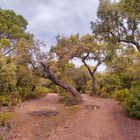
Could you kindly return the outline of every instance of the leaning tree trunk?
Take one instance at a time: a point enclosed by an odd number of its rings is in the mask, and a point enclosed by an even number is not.
[[[43,76],[44,78],[49,79],[55,84],[70,92],[72,96],[76,97],[79,101],[82,101],[82,96],[81,98],[80,92],[77,91],[76,88],[71,85],[61,82],[63,81],[58,80],[56,76],[54,74],[50,69],[50,67],[46,64],[45,66],[45,64],[41,62],[42,67],[43,65],[44,71]]]

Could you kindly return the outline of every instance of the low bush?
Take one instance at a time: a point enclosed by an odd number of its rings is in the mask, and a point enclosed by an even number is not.
[[[22,100],[26,100],[35,99],[39,97],[38,94],[34,93],[35,92],[31,92],[27,94],[22,98]]]
[[[0,98],[0,105],[3,106],[10,106],[10,105],[14,106],[18,104],[20,102],[21,102],[20,98],[18,96],[18,94],[17,96],[14,92],[12,95],[5,95],[7,96],[1,95]]]
[[[51,91],[49,90],[51,89],[47,89],[49,88],[37,86],[34,92],[39,96],[43,96]]]
[[[134,86],[133,88],[133,85],[130,91],[128,89],[124,89],[116,91],[115,92],[113,96],[117,101],[120,101],[123,107],[124,111],[128,116],[133,118],[136,119],[140,119],[140,92],[139,88],[136,87],[138,86]]]
[[[137,94],[132,94],[131,97],[129,97],[126,101],[125,99],[124,105],[124,109],[127,114],[128,115],[133,118],[136,119],[140,119],[140,93],[135,93]]]
[[[114,94],[113,93],[113,98],[116,99],[116,100],[121,102],[122,103],[130,97],[131,95],[128,89],[124,89],[120,90],[116,90]]]
[[[77,105],[81,103],[77,98],[69,96],[64,96],[60,98],[60,102],[65,104],[67,106]]]
[[[106,92],[102,92],[101,95],[102,98],[108,98],[109,96]]]
[[[8,106],[10,102],[10,98],[6,96],[1,95],[0,98],[0,105],[4,106]]]
[[[20,96],[23,101],[26,100],[34,99],[39,98],[45,96],[45,94],[49,93],[49,92],[48,88],[37,86],[39,87],[36,87],[34,91],[31,91],[27,89],[23,90],[20,92]]]
[[[109,94],[107,92],[106,88],[104,86],[101,91],[101,95],[99,95],[103,98],[105,98],[109,97]]]
[[[9,123],[8,122],[11,118],[12,116],[10,112],[0,112],[0,125],[1,127],[5,127],[7,125],[9,128]]]
[[[132,85],[130,91],[132,94],[140,93],[140,82],[132,82]]]

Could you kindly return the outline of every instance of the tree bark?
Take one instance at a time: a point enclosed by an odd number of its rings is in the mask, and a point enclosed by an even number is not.
[[[96,79],[94,75],[93,74],[92,81],[92,85],[93,95],[97,94],[96,93]]]
[[[140,51],[140,46],[138,42],[131,40],[129,40],[119,39],[119,42],[128,43],[128,44],[132,44],[136,47],[137,51]]]
[[[88,54],[84,57],[83,57],[82,61],[85,66],[87,69],[91,77],[92,81],[92,87],[93,95],[97,94],[96,93],[96,81],[95,74],[97,70],[97,68],[101,65],[102,61],[101,63],[100,59],[96,65],[93,70],[88,66],[90,65],[87,65],[86,61],[85,61],[89,55],[89,53],[86,53]]]
[[[41,66],[42,65],[44,70],[42,78],[43,76],[45,79],[49,79],[55,84],[70,92],[72,96],[76,97],[79,101],[82,101],[82,96],[81,98],[80,92],[77,91],[76,88],[71,85],[61,82],[63,81],[58,80],[56,76],[54,74],[50,69],[49,65],[45,64],[41,62]]]

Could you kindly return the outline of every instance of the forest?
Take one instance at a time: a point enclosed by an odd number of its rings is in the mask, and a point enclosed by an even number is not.
[[[42,40],[35,39],[34,34],[27,32],[28,22],[24,17],[11,10],[4,9],[0,9],[0,125],[2,126],[7,117],[6,113],[1,111],[2,108],[13,108],[27,101],[34,99],[44,98],[49,93],[58,93],[60,97],[60,102],[63,102],[67,106],[78,105],[83,104],[83,94],[93,97],[93,103],[95,98],[99,98],[109,100],[116,100],[123,110],[123,115],[128,117],[129,119],[140,120],[140,0],[121,0],[118,2],[112,2],[108,0],[100,0],[97,11],[97,17],[96,21],[90,21],[89,28],[91,29],[92,33],[81,35],[79,33],[68,36],[57,35],[55,44],[51,46],[49,51],[45,51],[46,45]],[[78,66],[73,62],[77,60],[83,65]],[[100,71],[98,70],[100,66],[104,66],[106,70]]]

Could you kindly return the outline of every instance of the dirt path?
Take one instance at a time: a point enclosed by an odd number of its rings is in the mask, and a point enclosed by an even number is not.
[[[70,107],[64,107],[62,104],[58,103],[58,95],[54,94],[49,94],[44,98],[25,102],[16,108],[14,112],[14,118],[12,122],[12,128],[6,140],[140,140],[140,121],[133,120],[124,116],[122,113],[122,110],[118,103],[110,99],[97,98],[86,95],[82,95],[84,100],[84,104],[78,106]],[[38,116],[34,116],[29,113],[39,110],[51,110],[55,110],[59,112],[59,114],[55,116],[51,117]],[[95,110],[89,105],[96,105],[100,107]]]
[[[113,110],[116,109],[116,105],[113,102],[113,101],[107,99],[93,98],[86,95],[83,96],[85,106],[87,106],[87,109],[83,109],[79,112],[76,115],[74,120],[67,122],[66,126],[69,128],[65,129],[61,129],[53,134],[48,140],[59,140],[57,139],[64,140],[126,140],[125,136],[123,134],[119,128],[118,125],[114,119],[114,118],[112,114]],[[101,108],[95,110],[91,110],[93,109],[89,106],[92,105],[97,105]]]

